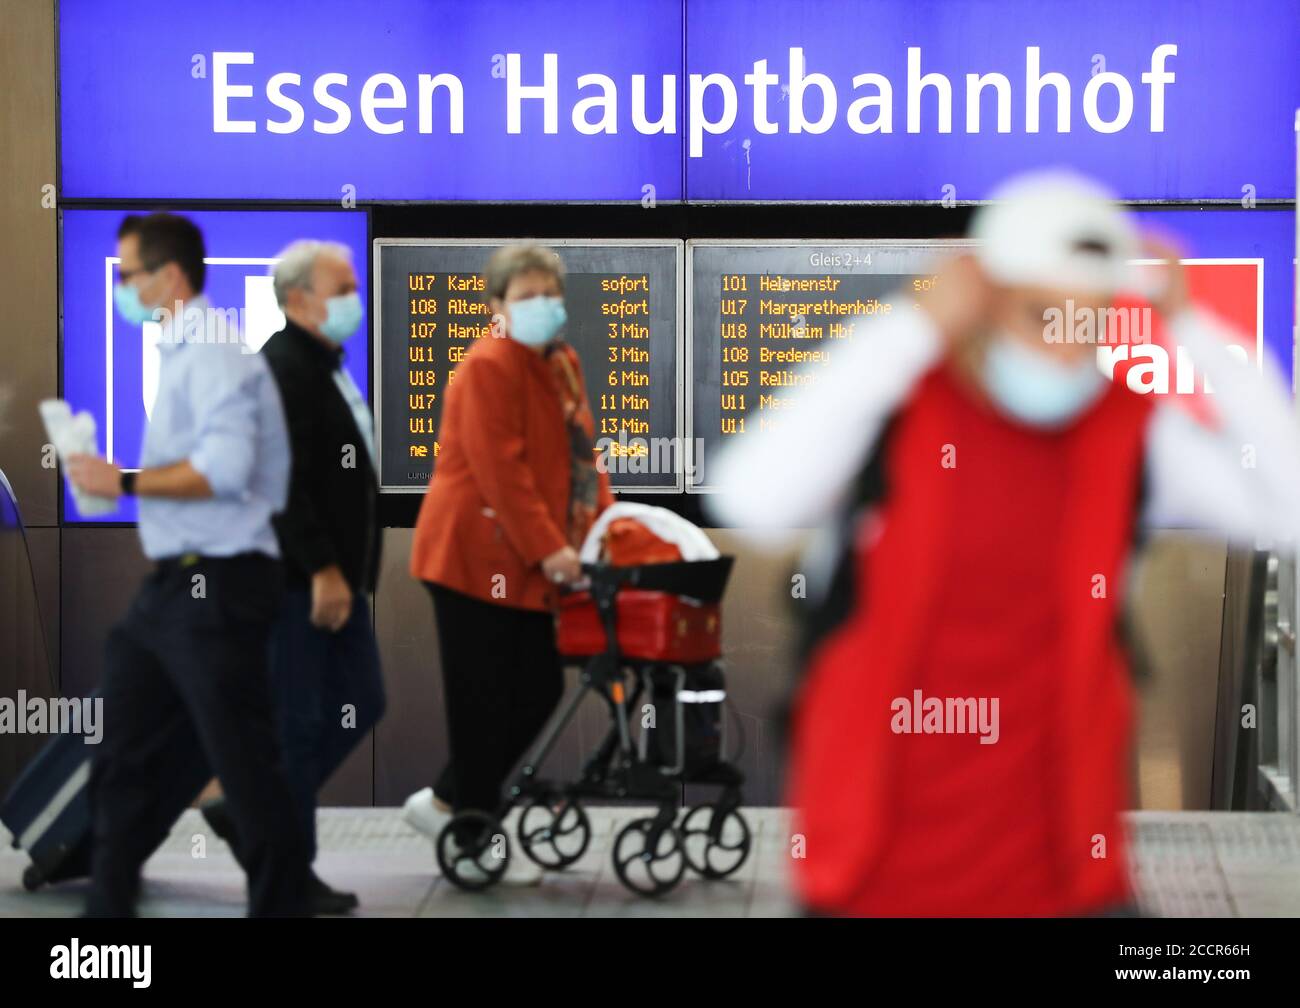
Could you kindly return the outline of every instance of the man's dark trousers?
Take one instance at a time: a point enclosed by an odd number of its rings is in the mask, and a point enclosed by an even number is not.
[[[142,864],[193,797],[182,784],[215,773],[242,840],[241,856],[247,873],[250,916],[280,916],[306,914],[309,861],[282,767],[268,681],[267,654],[269,632],[283,593],[280,563],[260,553],[250,553],[229,558],[181,557],[162,561],[144,582],[124,619],[109,634],[104,681],[104,737],[93,755],[90,792],[94,822],[94,856],[88,913],[93,916],[125,916],[134,912]]]
[[[290,587],[271,635],[271,680],[284,755],[284,762],[301,828],[309,843],[309,860],[314,860],[316,849],[315,811],[318,791],[384,713],[385,699],[379,658],[366,595],[354,593],[352,610],[344,626],[337,633],[318,628],[310,623],[311,600],[308,588]]]

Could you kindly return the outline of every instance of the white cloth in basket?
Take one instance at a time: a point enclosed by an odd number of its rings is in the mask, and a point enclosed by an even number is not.
[[[682,517],[665,508],[630,502],[619,502],[611,505],[602,512],[589,531],[580,552],[581,562],[594,564],[600,562],[602,538],[609,523],[620,518],[632,518],[639,522],[660,538],[677,546],[684,561],[702,561],[716,559],[721,555],[702,530]]]

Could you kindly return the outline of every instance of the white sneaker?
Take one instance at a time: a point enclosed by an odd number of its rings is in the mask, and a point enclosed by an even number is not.
[[[510,854],[509,862],[498,884],[508,886],[521,887],[539,885],[543,878],[543,869],[523,852],[517,838],[518,825],[522,810],[519,806],[514,806],[507,814],[502,823],[502,831],[508,839]]]
[[[467,858],[458,862],[455,866],[455,870],[459,878],[470,885],[480,884],[487,879],[487,873],[474,861]],[[441,871],[439,866],[439,875]]]
[[[434,803],[434,793],[432,787],[426,787],[408,797],[403,806],[401,815],[404,822],[436,844],[440,832],[453,815],[449,812],[439,809]]]
[[[455,869],[457,876],[463,881],[471,885],[487,881],[489,871],[494,871],[497,867],[492,850],[479,852],[478,860],[468,857],[462,857],[456,861]],[[537,885],[541,880],[540,870],[535,872],[528,869],[533,866],[531,861],[524,857],[525,864],[521,865],[515,850],[511,847],[510,858],[498,880],[498,884],[516,886]]]
[[[512,850],[510,860],[500,881],[501,885],[520,887],[540,885],[543,878],[543,869],[519,849],[517,843]]]

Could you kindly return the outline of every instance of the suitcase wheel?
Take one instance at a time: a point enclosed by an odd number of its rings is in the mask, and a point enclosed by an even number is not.
[[[30,892],[38,889],[45,883],[45,876],[41,869],[35,864],[29,864],[25,869],[22,876],[22,884],[25,890]]]

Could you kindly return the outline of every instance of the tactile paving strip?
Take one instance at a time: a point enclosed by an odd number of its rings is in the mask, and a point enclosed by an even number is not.
[[[1300,913],[1300,904],[1293,897],[1300,874],[1300,817],[1285,813],[1234,813],[1220,812],[1172,813],[1141,812],[1129,816],[1134,838],[1136,884],[1144,906],[1153,913],[1174,917],[1246,916],[1288,910],[1293,914]]]
[[[1300,916],[1300,817],[1284,813],[1138,812],[1129,815],[1136,889],[1144,909],[1155,915],[1173,917]],[[400,862],[416,875],[431,855],[430,842],[406,825],[395,808],[321,809],[317,822],[321,852],[333,856],[355,856],[360,878],[371,877],[378,863]],[[762,907],[775,913],[790,913],[782,853],[787,843],[788,814],[781,809],[745,809],[756,843],[755,879],[763,893]],[[224,854],[224,846],[210,835],[198,811],[186,811],[158,854],[191,859],[195,835],[208,836],[208,843]],[[589,808],[593,829],[593,847],[601,861],[614,833],[623,822],[644,812],[634,807]],[[11,874],[18,908],[24,898],[15,885],[27,858],[19,850],[1,849],[0,864],[6,882]],[[223,857],[212,866],[227,872],[234,867]],[[6,849],[8,836],[0,836]]]
[[[319,809],[317,821],[318,846],[323,850],[340,853],[377,854],[428,853],[431,843],[402,821],[399,810],[390,808]],[[220,843],[209,830],[200,813],[191,809],[184,813],[158,853],[183,853],[189,850],[194,834],[208,835],[209,843]]]
[[[1282,813],[1263,814],[1229,814],[1209,819],[1220,861],[1226,866],[1240,863],[1251,866],[1267,865],[1300,866],[1300,817]]]
[[[1134,882],[1141,903],[1147,912],[1166,917],[1217,917],[1236,916],[1228,885],[1217,856],[1211,827],[1201,822],[1146,821],[1134,823],[1133,839]]]

